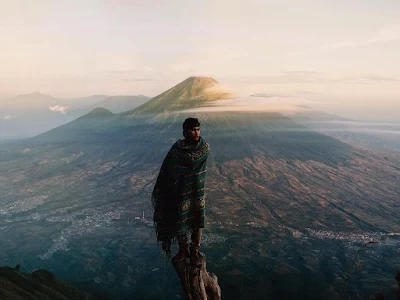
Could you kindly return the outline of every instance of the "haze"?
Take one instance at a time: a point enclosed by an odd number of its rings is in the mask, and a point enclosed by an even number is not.
[[[299,1],[234,1],[137,1],[122,0],[93,1],[0,1],[0,96],[7,97],[28,93],[39,92],[61,98],[83,97],[96,94],[117,95],[139,95],[155,96],[190,76],[210,76],[236,91],[242,97],[263,93],[267,98],[282,99],[282,107],[297,103],[355,119],[394,121],[400,121],[400,61],[397,56],[400,51],[400,2],[396,0],[378,1]]]

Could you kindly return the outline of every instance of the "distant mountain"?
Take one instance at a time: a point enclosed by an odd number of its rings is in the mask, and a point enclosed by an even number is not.
[[[6,99],[2,99],[0,103],[0,139],[15,138],[21,138],[33,136],[46,131],[50,129],[64,124],[74,119],[66,114],[66,105],[64,101],[51,96],[36,92],[37,93],[26,94]],[[49,108],[52,107],[53,111]]]
[[[211,104],[214,100],[230,98],[232,97],[232,93],[226,91],[221,88],[216,80],[210,77],[190,77],[170,89],[159,95],[133,110],[124,113],[121,115],[132,115],[145,114],[160,113],[166,111],[177,111],[185,109],[193,108]]]
[[[14,98],[17,99],[24,100],[24,101],[28,100],[28,101],[33,99],[36,100],[46,100],[46,99],[51,101],[56,98],[53,97],[53,96],[40,93],[41,92],[33,92],[35,93],[31,93],[19,95]]]
[[[89,113],[79,118],[80,119],[93,119],[91,118],[101,119],[113,116],[115,115],[110,111],[107,109],[101,107],[97,107],[99,108],[96,108]]]
[[[33,113],[41,113],[50,111],[50,106],[54,106],[58,105],[67,107],[68,112],[80,109],[87,107],[91,107],[85,112],[87,112],[99,105],[95,105],[110,97],[106,95],[95,95],[86,97],[74,98],[59,98],[37,92],[33,93],[20,95],[14,97],[2,99],[0,102],[0,112],[14,113],[20,115],[25,115]]]
[[[149,100],[151,98],[142,95],[134,96],[118,96],[96,95],[87,97],[67,99],[56,98],[52,96],[36,92],[36,93],[27,94],[0,100],[0,140],[7,139],[22,138],[34,136],[42,133],[62,125],[91,112],[98,107],[102,107],[114,113],[119,113],[133,109]]]
[[[54,105],[60,105],[64,103],[61,100],[48,95],[37,92],[34,93],[21,95],[14,97],[5,99],[1,101],[0,106],[0,111],[6,111],[9,113],[14,112],[29,111],[33,113],[41,111],[49,111],[49,106]]]

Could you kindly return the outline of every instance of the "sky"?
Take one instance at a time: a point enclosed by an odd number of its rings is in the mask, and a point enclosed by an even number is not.
[[[95,94],[155,96],[190,76],[210,76],[229,87],[241,97],[256,94],[287,99],[299,98],[301,103],[349,117],[396,120],[400,118],[400,0],[249,0],[245,2],[232,0],[179,0],[106,0],[100,1],[0,0],[0,97],[37,92],[63,98],[88,96]]]

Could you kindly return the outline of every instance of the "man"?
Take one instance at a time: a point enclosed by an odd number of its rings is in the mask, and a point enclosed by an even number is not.
[[[157,240],[162,242],[162,249],[170,258],[171,252],[171,241],[177,239],[179,247],[179,251],[173,260],[179,260],[189,258],[192,265],[197,263],[199,256],[199,252],[202,229],[204,225],[205,194],[204,190],[206,171],[206,162],[209,152],[209,146],[200,135],[200,124],[197,118],[187,118],[183,124],[183,131],[184,139],[176,142],[169,151],[164,160],[152,194],[152,202],[154,209],[154,213],[153,220],[156,228]],[[191,232],[191,241],[190,254],[187,243],[187,235]]]

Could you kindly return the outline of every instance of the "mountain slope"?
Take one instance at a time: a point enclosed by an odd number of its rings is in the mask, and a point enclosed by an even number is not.
[[[76,288],[64,281],[59,279],[53,274],[46,270],[38,270],[31,273],[25,273],[16,269],[8,267],[0,267],[0,298],[3,299],[24,300],[29,299],[56,299],[65,300],[69,299],[86,300],[95,299],[91,295]]]
[[[363,151],[324,135],[310,131],[278,113],[230,112],[226,113],[199,113],[191,115],[200,118],[202,135],[211,144],[207,180],[207,222],[202,248],[209,260],[208,268],[217,272],[223,290],[229,299],[265,299],[263,291],[267,290],[270,299],[291,299],[296,292],[299,299],[334,299],[335,292],[340,290],[348,267],[352,262],[359,243],[378,238],[381,244],[370,250],[364,264],[369,278],[378,278],[374,287],[392,278],[399,241],[388,233],[400,231],[398,216],[400,212],[398,204],[400,171],[398,167],[400,158],[395,156],[389,159],[367,151]],[[90,281],[94,286],[107,288],[116,298],[158,299],[159,294],[170,296],[180,292],[179,282],[169,270],[161,271],[163,262],[154,236],[150,195],[162,161],[171,145],[181,136],[181,125],[187,114],[174,113],[150,118],[113,116],[106,122],[93,122],[89,129],[84,118],[42,136],[17,145],[0,145],[0,189],[3,195],[0,215],[5,263],[14,264],[14,257],[25,257],[21,264],[47,268],[71,282]],[[372,285],[364,286],[358,278],[354,288],[360,295],[369,294]],[[320,278],[311,291],[303,288],[309,286],[309,278]],[[289,284],[293,287],[289,292],[282,288]],[[145,212],[145,219],[135,220]]]
[[[116,124],[118,123],[119,116],[104,108],[99,107],[86,114],[68,123],[38,135],[33,138],[29,139],[30,143],[35,144],[66,142],[72,142],[77,143],[99,138],[102,139],[103,134],[107,135],[109,130]]]
[[[208,77],[190,77],[182,82],[161,94],[153,98],[146,103],[133,110],[124,113],[121,115],[130,115],[145,114],[160,113],[166,111],[175,111],[197,107],[200,107],[209,104],[213,101],[232,97],[232,94],[220,88],[218,83],[215,79]]]

